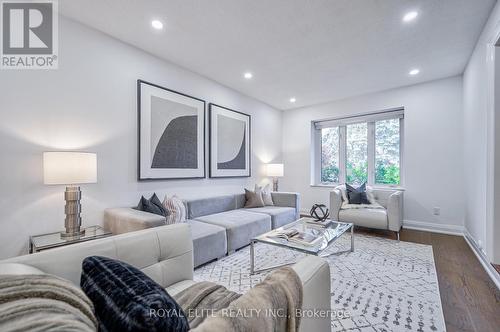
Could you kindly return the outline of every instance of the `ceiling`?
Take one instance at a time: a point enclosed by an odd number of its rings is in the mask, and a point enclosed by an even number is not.
[[[280,109],[290,109],[451,76],[462,73],[483,27],[497,0],[214,0],[59,0],[59,9],[63,15],[102,31],[112,36],[186,68]],[[408,11],[418,11],[419,15],[413,22],[403,23],[402,18]],[[158,32],[150,26],[153,18],[164,22],[164,29]],[[420,74],[412,76],[407,73],[414,68],[420,69]],[[252,79],[244,79],[243,74],[249,70],[253,75]],[[297,98],[295,104],[289,101],[291,97]]]

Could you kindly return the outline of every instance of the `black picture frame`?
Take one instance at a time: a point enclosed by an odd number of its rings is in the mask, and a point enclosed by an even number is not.
[[[155,84],[139,78],[136,83],[137,93],[137,180],[140,182],[156,181],[175,180],[203,179],[206,178],[206,101],[188,94],[184,93]],[[142,100],[142,85],[148,85],[152,87],[164,90],[170,93],[176,94],[203,103],[202,120],[203,118],[203,128],[201,138],[203,148],[202,157],[203,160],[202,165],[203,174],[199,176],[191,176],[147,177],[142,177],[141,154],[141,138],[142,132],[141,127],[142,125],[141,120],[142,108],[141,110]]]
[[[209,178],[246,178],[252,176],[252,139],[251,128],[252,130],[251,121],[251,115],[226,107],[213,103],[209,103],[209,114],[208,118],[209,132]],[[248,149],[247,153],[248,159],[248,174],[244,175],[214,175],[214,170],[213,163],[214,159],[212,146],[214,141],[213,134],[214,136],[214,128],[212,121],[213,109],[215,106],[224,110],[248,117]]]

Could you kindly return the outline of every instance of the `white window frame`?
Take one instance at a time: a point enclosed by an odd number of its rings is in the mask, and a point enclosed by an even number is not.
[[[346,176],[347,140],[346,136],[347,132],[347,125],[359,123],[367,123],[367,144],[368,176],[367,183],[369,186],[383,188],[403,188],[404,182],[404,107],[346,117],[321,120],[311,121],[311,140],[312,144],[311,151],[311,186],[329,187],[333,187],[346,182]],[[399,118],[399,130],[400,140],[399,153],[400,183],[392,185],[388,184],[375,184],[375,123],[379,121]],[[339,183],[321,183],[322,168],[321,155],[321,129],[332,127],[339,127]]]

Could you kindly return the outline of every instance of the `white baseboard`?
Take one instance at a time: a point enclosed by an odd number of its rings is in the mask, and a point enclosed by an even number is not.
[[[463,235],[466,241],[472,250],[491,279],[495,284],[500,291],[500,275],[491,264],[485,254],[480,248],[475,240],[466,228],[464,228]]]
[[[463,226],[459,225],[442,224],[426,222],[409,220],[403,220],[403,228],[410,229],[431,232],[463,236],[463,232],[464,230]]]

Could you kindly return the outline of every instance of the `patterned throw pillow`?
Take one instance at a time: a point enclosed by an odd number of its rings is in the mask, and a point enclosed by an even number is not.
[[[99,331],[145,331],[160,331],[165,332],[170,331],[183,332],[189,330],[188,321],[182,309],[168,293],[159,285],[135,267],[120,261],[98,256],[86,257],[83,262],[80,286],[93,303],[99,324]],[[155,312],[170,313],[167,315],[154,315]]]
[[[265,206],[274,206],[274,204],[271,193],[271,186],[272,185],[268,184],[264,187],[259,187],[256,183],[255,187],[255,191],[256,193],[259,189],[261,192],[263,201]]]
[[[186,208],[183,201],[175,195],[170,197],[166,195],[163,204],[164,208],[168,211],[167,222],[165,223],[170,224],[181,223],[186,222]]]

